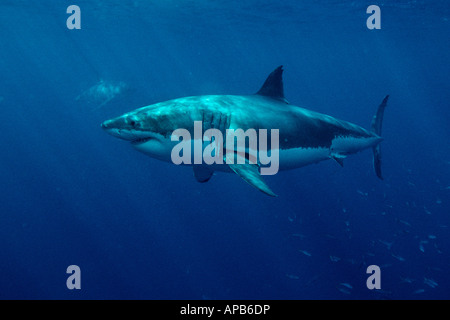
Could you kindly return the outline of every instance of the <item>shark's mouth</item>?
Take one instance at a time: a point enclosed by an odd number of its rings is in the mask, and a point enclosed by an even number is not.
[[[134,145],[139,145],[147,142],[155,138],[150,137],[146,137],[144,138],[138,138],[134,140],[131,141],[131,144]]]

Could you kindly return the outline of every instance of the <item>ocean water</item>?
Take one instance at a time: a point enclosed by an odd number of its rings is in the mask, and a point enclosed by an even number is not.
[[[1,113],[0,204],[0,299],[450,299],[450,107],[450,6],[448,1],[269,1],[117,0],[37,1],[0,0],[0,106]],[[344,168],[332,161],[284,172],[265,179],[278,198],[269,197],[246,184],[237,175],[218,173],[206,184],[196,183],[191,169],[155,160],[132,149],[128,144],[106,134],[99,125],[102,121],[152,103],[185,96],[208,94],[251,94],[258,90],[269,73],[280,64],[284,66],[285,97],[292,103],[367,127],[377,107],[387,93],[390,97],[383,122],[383,182],[373,174],[371,150],[346,158]],[[366,7],[374,4],[381,8],[381,29],[368,30]],[[67,29],[67,6],[77,4],[81,11],[81,29]],[[380,266],[381,289],[369,290],[366,285],[368,265]],[[66,285],[69,265],[78,265],[81,271],[81,289],[69,290]]]

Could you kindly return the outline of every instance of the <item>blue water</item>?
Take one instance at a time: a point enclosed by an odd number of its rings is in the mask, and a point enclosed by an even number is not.
[[[447,1],[253,1],[141,1],[22,1],[2,0],[0,4],[0,104],[1,111],[0,210],[0,299],[450,299],[450,209],[450,81],[450,7]],[[347,158],[343,169],[332,160],[265,178],[278,198],[269,197],[251,187],[234,174],[218,173],[206,184],[196,183],[191,169],[158,161],[133,150],[127,143],[111,137],[100,128],[100,122],[145,105],[183,96],[206,94],[249,94],[257,91],[269,73],[279,65],[284,65],[285,95],[291,103],[369,127],[372,116],[385,94],[391,94],[383,125],[383,182],[375,177],[370,150]],[[373,3],[381,7],[381,30],[368,30],[366,8]],[[66,8],[73,3],[81,8],[81,30],[68,30]],[[381,290],[369,290],[366,285],[368,265],[379,265],[381,272]],[[75,264],[81,268],[81,290],[68,290],[66,268]]]

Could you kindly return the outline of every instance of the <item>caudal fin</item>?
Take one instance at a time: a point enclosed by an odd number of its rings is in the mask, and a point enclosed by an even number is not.
[[[390,95],[387,95],[379,106],[375,115],[372,120],[371,131],[375,133],[376,135],[381,136],[382,123],[384,114],[385,107],[386,107],[389,96]],[[383,179],[381,171],[381,148],[380,144],[377,144],[377,145],[373,147],[374,163],[374,168],[377,176],[382,180],[384,180]]]

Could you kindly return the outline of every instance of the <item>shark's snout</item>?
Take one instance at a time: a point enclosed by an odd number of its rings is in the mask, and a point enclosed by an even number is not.
[[[125,123],[126,122],[119,118],[117,118],[113,119],[107,120],[101,123],[101,127],[106,131],[114,129],[124,129],[126,128]]]
[[[108,124],[110,121],[111,120],[107,120],[101,123],[101,127],[106,130],[107,128],[108,130]]]
[[[127,114],[111,119],[107,120],[102,123],[101,122],[101,127],[107,131],[110,130],[116,129],[122,131],[126,131],[137,130],[141,129],[141,125],[138,117]]]
[[[135,118],[127,116],[121,116],[116,118],[105,121],[101,123],[101,127],[109,134],[117,138],[131,142],[134,146],[148,141],[152,139],[158,138],[158,135],[149,130],[144,130],[139,122]]]
[[[101,127],[109,134],[115,137],[126,140],[131,140],[135,139],[135,132],[133,132],[132,128],[126,123],[125,119],[124,119],[120,117],[113,119],[107,120],[101,123]]]

